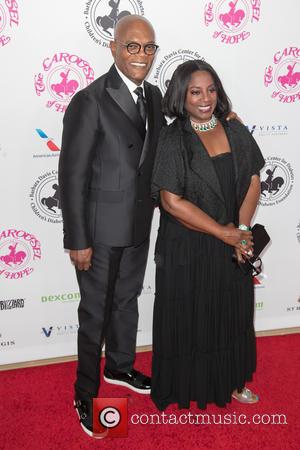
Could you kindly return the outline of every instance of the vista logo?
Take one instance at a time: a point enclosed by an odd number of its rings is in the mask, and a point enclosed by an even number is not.
[[[47,338],[49,338],[55,336],[69,336],[77,334],[77,333],[79,326],[78,324],[69,324],[67,325],[61,325],[53,327],[54,326],[46,327],[42,327],[42,334]]]
[[[49,338],[52,332],[53,328],[53,326],[52,326],[48,328],[44,328],[43,326],[42,331],[47,338]]]

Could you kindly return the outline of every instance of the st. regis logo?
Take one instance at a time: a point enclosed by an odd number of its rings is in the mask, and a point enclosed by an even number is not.
[[[196,59],[205,60],[197,51],[179,49],[173,51],[169,54],[166,54],[163,58],[155,68],[152,75],[154,84],[157,84],[163,94],[166,92],[167,88],[172,77],[173,73],[177,67],[179,65],[186,61]]]
[[[223,43],[228,44],[237,44],[247,39],[251,34],[250,29],[252,25],[260,20],[260,0],[235,0],[231,1],[227,0],[217,0],[219,1],[209,2],[205,5],[204,14],[204,22],[207,27],[214,27],[213,38],[218,39]]]
[[[0,232],[0,276],[1,276],[7,279],[20,279],[29,275],[33,272],[35,263],[41,259],[41,246],[39,240],[33,235],[23,230],[9,229]]]
[[[85,21],[84,25],[89,35],[95,43],[107,48],[109,47],[109,43],[113,38],[115,25],[121,18],[131,14],[140,15],[144,15],[144,8],[141,0],[90,0],[85,3],[84,17]]]
[[[287,47],[284,49],[278,51],[274,54],[272,64],[265,68],[264,83],[266,87],[272,89],[271,97],[283,103],[293,103],[300,100],[300,48],[295,46],[296,47]]]
[[[3,47],[11,41],[11,35],[15,28],[19,26],[19,17],[18,4],[16,0],[0,0],[0,47]]]
[[[65,53],[57,53],[50,57],[45,58],[42,64],[42,72],[35,75],[34,81],[35,91],[38,96],[46,95],[47,99],[46,106],[60,112],[64,112],[75,93],[90,84],[94,79],[94,71],[91,67],[88,62],[75,54]]]

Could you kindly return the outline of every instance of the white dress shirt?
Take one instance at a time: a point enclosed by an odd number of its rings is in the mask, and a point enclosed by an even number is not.
[[[137,103],[138,96],[137,95],[134,91],[138,86],[133,82],[123,74],[115,64],[115,67],[118,73],[123,81],[126,85],[135,103]],[[140,87],[143,89],[143,94],[145,97],[144,84],[144,80],[139,86]],[[146,123],[145,125],[147,130],[148,121],[146,117]]]

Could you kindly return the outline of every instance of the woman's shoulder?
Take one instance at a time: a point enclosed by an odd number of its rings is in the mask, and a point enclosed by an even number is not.
[[[234,131],[239,132],[245,134],[250,134],[250,133],[247,127],[237,119],[230,119],[232,120],[225,121],[226,125],[227,126]]]
[[[169,123],[163,127],[161,132],[165,134],[168,134],[179,133],[182,127],[181,122],[181,120],[177,118]]]
[[[260,161],[260,168],[264,165],[264,160],[259,147],[256,141],[247,127],[238,120],[234,119],[227,122],[228,128],[232,131],[231,135],[235,143],[236,148],[238,148],[247,155],[252,155],[248,157],[253,157]]]
[[[173,141],[171,142],[178,140],[178,138],[180,138],[182,131],[181,125],[179,120],[175,118],[175,120],[162,128],[160,132],[160,140],[167,141]]]

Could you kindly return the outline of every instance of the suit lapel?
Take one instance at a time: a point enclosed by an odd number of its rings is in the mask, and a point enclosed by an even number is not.
[[[153,134],[154,120],[154,104],[151,90],[150,86],[146,81],[144,84],[146,103],[147,101],[147,130],[143,147],[139,163],[139,167],[142,165],[147,155],[149,149],[151,145],[150,144],[151,139]]]
[[[145,128],[142,119],[139,114],[135,103],[130,92],[125,84],[117,72],[114,66],[112,66],[108,73],[107,84],[106,90],[115,103],[116,103],[127,116],[131,121],[140,134],[143,139],[145,134]]]
[[[192,157],[190,163],[191,169],[204,180],[207,184],[217,195],[221,199],[224,204],[225,202],[224,197],[222,191],[212,160],[201,141],[196,134],[192,129],[189,121],[186,121],[184,125],[184,134],[188,140],[189,144],[187,147],[191,149]]]

